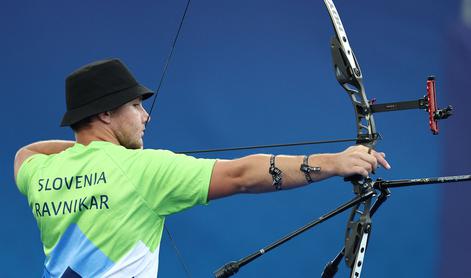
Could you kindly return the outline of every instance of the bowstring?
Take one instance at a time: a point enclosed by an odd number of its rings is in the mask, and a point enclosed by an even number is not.
[[[178,259],[184,270],[187,276],[187,277],[191,278],[192,277],[190,273],[189,268],[186,264],[182,255],[179,251],[175,242],[168,228],[168,224],[164,224],[164,228],[168,236],[176,254]]]
[[[167,56],[162,74],[152,102],[151,107],[149,111],[149,116],[145,123],[146,128],[148,123],[149,123],[150,117],[155,106],[156,101],[165,79],[167,75],[168,69],[174,53],[179,36],[191,2],[191,0],[187,0],[187,2],[176,33],[174,37],[172,45],[168,55]],[[187,277],[190,278],[192,277],[190,273],[189,269],[184,260],[167,226],[167,224],[164,224],[164,228],[168,236],[172,246],[177,256],[177,257],[185,272]]]
[[[152,102],[151,107],[149,111],[149,116],[147,120],[146,119],[145,127],[147,127],[147,125],[150,119],[150,116],[155,106],[156,100],[159,94],[161,88],[167,75],[169,65],[173,56],[179,36],[181,30],[189,8],[191,1],[192,0],[188,0],[179,24],[179,26],[176,33],[169,53],[167,57],[161,77]]]

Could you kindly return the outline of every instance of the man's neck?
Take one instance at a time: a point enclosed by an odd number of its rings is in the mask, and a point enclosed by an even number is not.
[[[90,128],[85,128],[75,133],[76,141],[78,143],[86,146],[87,145],[94,141],[104,141],[112,143],[117,145],[121,145],[120,144],[115,135],[108,129],[99,128],[95,127],[88,127]]]

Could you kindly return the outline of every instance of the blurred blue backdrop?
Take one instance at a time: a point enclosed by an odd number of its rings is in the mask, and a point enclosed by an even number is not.
[[[145,137],[146,147],[182,150],[355,137],[352,107],[346,93],[338,86],[332,70],[329,43],[333,30],[323,1],[294,0],[288,1],[271,0],[225,1],[193,0],[182,30],[175,54]],[[39,277],[42,273],[43,255],[38,230],[25,198],[17,190],[13,180],[13,158],[17,149],[33,141],[48,139],[74,139],[70,129],[58,128],[65,109],[64,77],[78,67],[94,60],[113,57],[121,57],[143,84],[155,90],[186,0],[130,1],[34,1],[20,0],[4,2],[0,11],[2,107],[0,111],[4,126],[1,137],[3,173],[0,177],[0,206],[2,213],[0,277]],[[431,136],[427,116],[423,111],[408,111],[376,115],[377,127],[385,139],[378,144],[378,149],[385,151],[392,166],[390,171],[381,170],[376,174],[386,180],[462,173],[470,170],[470,112],[466,112],[470,99],[466,88],[471,58],[471,29],[464,19],[466,4],[459,1],[369,1],[337,0],[336,4],[363,72],[368,96],[382,102],[418,99],[425,94],[425,80],[430,73],[438,76],[439,103],[455,105],[456,115],[441,124],[442,136]],[[364,277],[471,277],[471,271],[466,261],[471,244],[466,234],[470,227],[467,183],[396,189],[375,217],[372,236],[364,268]],[[338,177],[309,187],[282,193],[238,196],[213,202],[208,207],[199,207],[168,218],[167,224],[194,277],[210,277],[212,272],[226,262],[245,256],[352,198],[351,186]],[[241,269],[238,277],[319,277],[324,265],[342,247],[347,216],[346,212]],[[161,248],[159,277],[184,277],[184,272],[165,234]],[[340,144],[259,151],[289,154],[298,154],[342,151],[348,144]],[[200,157],[235,158],[252,152],[233,152]],[[347,271],[343,263],[338,277],[347,277]]]

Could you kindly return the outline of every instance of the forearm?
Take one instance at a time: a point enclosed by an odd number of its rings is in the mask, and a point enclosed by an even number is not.
[[[240,180],[242,192],[255,193],[266,192],[275,190],[273,183],[273,176],[269,173],[270,163],[270,155],[251,155],[238,160],[241,165]],[[295,156],[279,155],[275,157],[275,167],[281,170],[281,189],[289,189],[309,184],[306,174],[300,169],[303,162],[304,156]],[[320,171],[311,172],[309,175],[312,182],[316,182],[330,177],[336,174],[335,166],[333,162],[335,154],[318,154],[309,156],[308,165],[312,167],[319,167]]]

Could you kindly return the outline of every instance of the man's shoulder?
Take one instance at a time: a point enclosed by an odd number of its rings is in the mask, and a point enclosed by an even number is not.
[[[118,164],[123,166],[127,165],[131,168],[139,167],[139,165],[147,164],[160,163],[166,163],[171,161],[177,157],[183,155],[176,154],[170,150],[158,149],[146,148],[148,149],[128,149],[123,146],[114,144],[109,142],[93,142],[85,152],[90,152],[90,154],[101,155],[105,156],[111,159]]]
[[[173,156],[178,155],[173,152],[169,150],[159,149],[148,148],[142,149],[130,149],[125,147],[121,145],[114,144],[110,142],[97,141],[90,144],[90,151],[98,150],[102,150],[108,153],[114,153],[122,155],[143,156]]]

